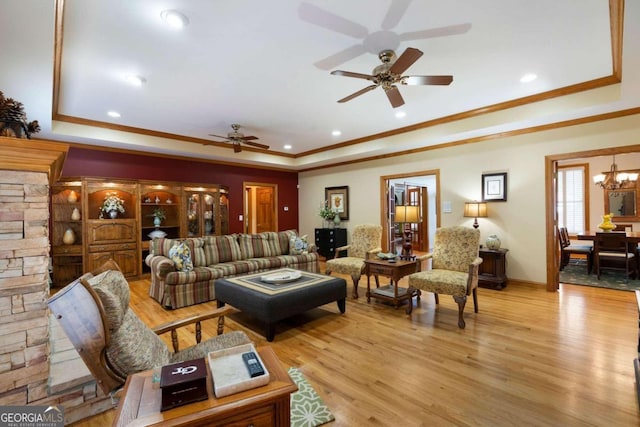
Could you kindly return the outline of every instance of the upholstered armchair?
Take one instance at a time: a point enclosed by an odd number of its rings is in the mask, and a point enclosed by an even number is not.
[[[115,261],[109,261],[97,271],[86,274],[56,293],[48,302],[49,307],[90,371],[105,394],[115,392],[124,384],[128,375],[176,362],[205,357],[209,352],[251,342],[248,336],[240,331],[223,334],[224,316],[234,309],[223,308],[198,316],[165,324],[152,329],[145,325],[129,307],[130,292],[128,284]],[[183,350],[178,349],[177,328],[195,324],[196,344]],[[201,342],[201,321],[218,318],[217,336]],[[171,332],[173,352],[158,335]]]
[[[458,326],[462,329],[466,328],[463,316],[467,296],[473,295],[474,311],[478,313],[477,293],[479,265],[483,262],[478,255],[480,234],[479,230],[461,226],[455,226],[446,228],[440,228],[436,230],[433,252],[427,254],[419,258],[421,262],[428,259],[432,259],[432,269],[415,273],[408,276],[408,282],[409,288],[413,287],[420,290],[434,293],[436,304],[440,304],[438,294],[445,294],[452,295],[454,300],[458,305]]]
[[[353,297],[358,299],[358,283],[361,277],[364,272],[365,266],[364,260],[376,256],[376,254],[382,251],[381,246],[382,228],[380,225],[368,224],[364,224],[354,227],[351,237],[351,244],[336,248],[335,253],[335,259],[327,260],[325,273],[329,275],[333,272],[350,275],[353,281]],[[344,251],[348,252],[346,257],[339,257],[339,254]]]

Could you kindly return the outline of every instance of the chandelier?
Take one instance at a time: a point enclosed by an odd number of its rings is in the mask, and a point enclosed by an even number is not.
[[[597,175],[593,177],[594,184],[598,185],[602,188],[608,190],[617,190],[626,186],[635,186],[639,174],[635,173],[619,172],[617,165],[615,162],[615,155],[614,155],[612,164],[609,172]]]

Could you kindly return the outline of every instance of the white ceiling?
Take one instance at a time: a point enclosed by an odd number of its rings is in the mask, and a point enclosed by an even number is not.
[[[58,110],[61,120],[53,120],[55,5],[39,0],[4,0],[0,5],[0,48],[4,53],[0,76],[0,90],[23,103],[29,120],[39,120],[43,130],[33,137],[294,169],[301,169],[436,144],[475,134],[489,133],[635,106],[638,98],[623,95],[640,86],[627,80],[629,67],[640,69],[638,44],[630,38],[638,33],[638,20],[626,20],[622,86],[584,101],[576,96],[546,106],[544,113],[521,109],[433,132],[393,139],[393,144],[372,140],[344,148],[343,143],[459,113],[612,75],[609,0],[510,0],[349,0],[264,1],[260,0],[65,0]],[[370,81],[330,75],[331,70],[339,69],[368,74],[379,64],[378,51],[391,48],[399,55],[409,46],[425,52],[405,75],[453,74],[451,86],[400,86],[406,105],[393,110],[381,87],[341,105],[335,101],[369,85]],[[247,150],[235,154],[229,144],[204,146],[197,141],[218,140],[207,134],[226,135],[232,123],[240,123],[244,135],[254,135],[272,148],[267,153]],[[188,16],[189,23],[181,32],[168,28],[159,17],[162,10],[175,9]],[[142,75],[147,81],[140,87],[131,87],[123,78],[128,74]],[[639,11],[638,0],[626,0],[626,16]],[[540,76],[533,83],[523,84],[518,79],[529,71]],[[105,114],[112,109],[122,114],[115,120]],[[135,127],[136,132],[123,132],[119,126]],[[407,113],[401,120],[395,117],[397,109]],[[342,130],[342,136],[331,136],[334,129]],[[164,138],[158,132],[182,137]]]

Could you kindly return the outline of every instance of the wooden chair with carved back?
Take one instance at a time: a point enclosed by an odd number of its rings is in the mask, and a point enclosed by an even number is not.
[[[153,328],[146,326],[129,307],[129,286],[115,261],[110,260],[94,272],[85,274],[52,296],[48,301],[49,307],[88,368],[105,394],[113,393],[123,386],[128,375],[176,362],[204,357],[211,351],[227,348],[251,342],[242,330],[223,334],[224,316],[236,310],[226,307],[197,316],[172,322]],[[177,328],[195,324],[195,345],[179,351]],[[218,318],[217,331],[218,335],[201,342],[201,321]],[[173,352],[158,335],[169,332],[172,336]]]

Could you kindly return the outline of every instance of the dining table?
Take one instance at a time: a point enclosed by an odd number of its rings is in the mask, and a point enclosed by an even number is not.
[[[593,241],[595,238],[596,232],[601,232],[597,230],[585,230],[587,231],[577,232],[577,240],[589,240]],[[640,231],[625,231],[627,238],[630,243],[640,243]],[[622,231],[618,232],[622,234]],[[617,231],[613,233],[618,233]]]

